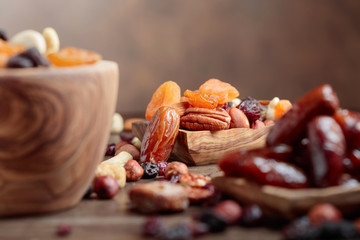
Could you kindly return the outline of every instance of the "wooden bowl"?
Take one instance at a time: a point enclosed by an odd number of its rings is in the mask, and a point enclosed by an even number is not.
[[[63,209],[74,206],[81,200],[91,181],[97,164],[102,160],[110,130],[111,120],[116,106],[118,83],[118,68],[116,62],[102,61],[92,65],[61,68],[0,69],[0,216],[42,213]]]
[[[227,153],[240,150],[247,150],[264,147],[267,134],[271,128],[270,126],[259,129],[235,128],[226,130],[216,131],[193,131],[181,129],[179,131],[175,145],[170,157],[171,159],[183,162],[189,165],[201,165],[217,163],[222,156]],[[141,140],[145,132],[148,122],[134,122],[132,129],[133,134]]]
[[[333,204],[339,208],[342,212],[347,213],[359,210],[360,204],[360,186],[359,184],[348,186],[337,186],[325,188],[320,188],[316,189],[312,188],[308,189],[290,189],[267,185],[261,186],[241,178],[227,177],[217,177],[212,179],[212,182],[219,191],[231,196],[241,202],[250,204],[253,203],[258,204],[268,215],[275,216],[282,216],[283,218],[292,219],[304,214],[312,207],[316,204],[325,202]]]

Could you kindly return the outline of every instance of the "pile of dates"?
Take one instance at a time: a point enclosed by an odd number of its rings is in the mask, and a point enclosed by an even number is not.
[[[324,84],[312,90],[298,100],[288,112],[277,121],[269,133],[266,140],[266,147],[259,149],[237,152],[225,155],[219,162],[219,166],[226,176],[242,177],[256,183],[295,189],[313,187],[318,188],[357,183],[360,176],[360,114],[355,112],[339,108],[339,99],[330,84]]]

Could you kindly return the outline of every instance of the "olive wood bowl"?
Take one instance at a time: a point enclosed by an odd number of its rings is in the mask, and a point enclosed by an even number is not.
[[[0,69],[0,216],[34,214],[45,213],[74,206],[81,200],[93,177],[96,166],[103,158],[105,149],[110,132],[111,121],[114,113],[117,99],[118,81],[118,67],[116,63],[108,61],[101,61],[95,64],[82,66],[57,68]]]
[[[183,162],[189,165],[201,165],[217,163],[224,154],[235,151],[243,150],[247,150],[264,147],[267,134],[271,128],[271,125],[260,129],[238,128],[234,128],[226,130],[214,131],[193,131],[180,129],[173,149],[170,157],[171,159]],[[145,121],[141,122],[134,122],[132,126],[132,133],[142,141],[148,122]]]
[[[264,211],[267,215],[280,217],[287,219],[293,219],[307,213],[310,209],[310,208],[319,203],[330,203],[334,205],[344,213],[352,213],[356,210],[360,210],[360,185],[356,184],[348,186],[338,186],[323,188],[290,189],[267,185],[261,186],[253,182],[248,181],[242,178],[218,176],[212,179],[212,182],[217,190],[228,195],[245,204],[258,204]]]

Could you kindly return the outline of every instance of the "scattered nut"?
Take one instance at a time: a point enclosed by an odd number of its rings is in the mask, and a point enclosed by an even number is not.
[[[308,213],[308,216],[311,222],[314,226],[318,226],[325,222],[331,221],[334,222],[341,221],[343,218],[341,213],[334,205],[327,203],[320,203],[311,208]]]
[[[45,40],[46,44],[46,54],[50,54],[59,51],[60,47],[60,41],[57,33],[53,28],[49,27],[48,27],[43,30],[43,36]]]
[[[228,224],[233,224],[239,221],[242,215],[242,208],[240,205],[240,204],[233,200],[224,200],[214,206],[213,210],[225,220],[226,220]]]
[[[173,177],[173,176],[178,175],[188,174],[188,168],[186,164],[176,161],[169,163],[164,174],[165,178],[169,180]]]
[[[248,119],[246,115],[239,109],[235,107],[231,107],[229,110],[229,114],[231,118],[230,127],[231,128],[249,128],[250,126],[249,120]]]
[[[136,122],[142,122],[147,120],[143,118],[128,118],[130,119],[126,119],[124,123],[124,130],[127,131],[131,131],[132,129],[132,124]]]
[[[123,131],[124,127],[124,121],[122,116],[118,113],[114,113],[112,121],[111,132],[114,133],[119,133]]]
[[[140,151],[134,146],[131,144],[126,144],[122,146],[115,152],[115,155],[119,154],[119,153],[124,151],[130,153],[132,155],[132,159],[137,160],[139,160],[140,155]]]
[[[129,181],[136,181],[140,180],[144,173],[144,171],[142,167],[141,167],[137,161],[133,160],[129,160],[124,166],[124,167],[126,171],[126,180]]]
[[[183,128],[191,130],[208,130],[213,131],[229,129],[230,125],[231,118],[226,110],[220,109],[192,108],[186,108],[185,114],[180,118],[180,123]]]
[[[186,192],[182,186],[165,181],[159,181],[155,182],[138,184],[131,188],[129,192],[129,195],[131,202],[138,211],[145,213],[170,212],[182,211],[187,208],[189,204],[188,196]]]
[[[99,176],[94,179],[94,191],[100,199],[110,199],[114,197],[118,192],[119,191],[119,187],[117,183],[116,179],[111,176]]]
[[[139,138],[135,137],[131,140],[131,144],[134,145],[139,151],[141,148],[141,142]]]
[[[126,171],[122,164],[99,164],[95,172],[95,177],[105,176],[109,176],[115,178],[119,187],[122,188],[125,186],[126,182]]]
[[[36,31],[32,30],[26,30],[21,32],[20,32],[15,35],[11,38],[9,42],[13,44],[18,44],[23,45],[27,48],[34,47],[36,47],[42,55],[46,53],[46,43],[44,38],[42,34]]]
[[[123,140],[120,140],[116,145],[114,149],[115,153],[116,153],[117,150],[121,147],[127,144],[128,144],[128,142]]]
[[[99,165],[117,164],[121,164],[119,165],[124,166],[128,160],[134,159],[130,153],[126,152],[122,151],[124,152],[121,152],[115,156],[104,161]]]

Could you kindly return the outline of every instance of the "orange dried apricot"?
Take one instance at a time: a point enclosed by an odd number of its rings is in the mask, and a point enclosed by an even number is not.
[[[8,60],[10,57],[6,54],[0,53],[0,68],[5,68],[7,64]]]
[[[291,109],[292,105],[290,101],[288,100],[283,99],[278,102],[278,104],[276,104],[274,108],[275,108],[274,115],[275,119],[279,119],[280,118],[290,109]]]
[[[180,88],[178,84],[172,81],[167,81],[158,87],[156,91],[154,93],[151,100],[148,105],[147,107],[145,116],[146,120],[150,121],[155,112],[162,106],[169,106],[175,103],[176,103],[180,102],[181,92]]]
[[[218,102],[218,104],[223,104],[230,101],[239,96],[239,91],[238,93],[237,89],[230,84],[217,79],[209,79],[204,83],[200,86],[199,91],[206,94],[212,95],[217,98]]]
[[[72,66],[96,63],[102,59],[101,55],[98,54],[94,52],[78,48],[72,47],[66,47],[57,52],[48,55],[48,57],[50,61],[53,65],[63,67],[68,66]]]
[[[206,94],[201,92],[198,90],[195,91],[187,90],[184,92],[184,96],[188,99],[189,104],[193,106],[193,107],[206,108],[213,109],[217,107],[218,103],[217,98],[211,95]]]
[[[5,54],[9,56],[10,56],[21,53],[22,52],[25,50],[24,46],[20,45],[10,44],[7,42],[0,39],[0,54]]]

